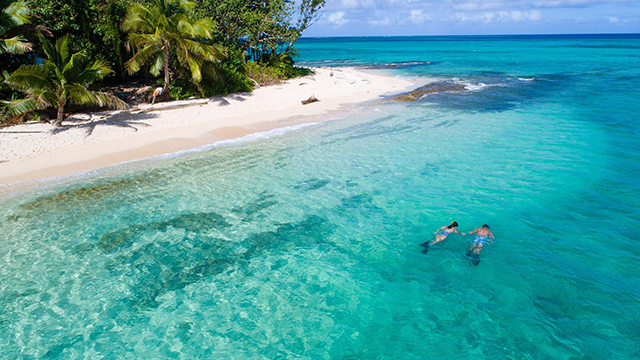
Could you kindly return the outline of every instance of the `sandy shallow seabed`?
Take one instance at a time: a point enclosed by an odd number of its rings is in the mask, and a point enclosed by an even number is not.
[[[233,94],[227,96],[148,105],[124,111],[108,111],[90,114],[77,114],[67,119],[59,129],[49,124],[33,123],[0,129],[0,193],[15,187],[5,185],[27,180],[60,176],[143,158],[194,148],[221,140],[241,137],[248,134],[301,123],[323,120],[322,116],[339,109],[344,105],[376,99],[383,95],[409,90],[417,84],[410,80],[370,73],[350,68],[316,69],[314,75],[290,80],[283,84],[260,88],[251,93]],[[300,102],[313,95],[321,101],[303,106]]]

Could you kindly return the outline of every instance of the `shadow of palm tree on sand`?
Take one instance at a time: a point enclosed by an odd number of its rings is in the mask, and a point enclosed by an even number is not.
[[[123,111],[100,119],[92,120],[93,116],[91,116],[88,120],[76,117],[71,117],[66,119],[63,125],[52,130],[51,133],[55,135],[71,129],[84,129],[86,132],[86,137],[91,136],[96,127],[101,126],[112,126],[124,128],[130,128],[137,132],[139,127],[148,127],[152,125],[142,121],[158,117],[156,114],[148,113],[142,113],[134,114],[127,111]]]

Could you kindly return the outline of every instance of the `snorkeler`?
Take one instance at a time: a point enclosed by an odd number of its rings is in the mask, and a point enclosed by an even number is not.
[[[466,255],[472,258],[474,265],[478,265],[479,261],[479,254],[485,244],[493,242],[494,237],[493,233],[489,229],[489,225],[485,224],[481,228],[477,228],[471,232],[460,234],[463,236],[470,234],[476,233],[475,237],[472,241],[471,246],[469,250]]]
[[[419,245],[425,247],[422,253],[427,253],[430,246],[431,246],[447,238],[450,234],[454,232],[460,234],[457,230],[458,224],[455,220],[449,225],[440,227],[435,233],[434,231],[435,236],[435,240],[431,241],[427,241]]]

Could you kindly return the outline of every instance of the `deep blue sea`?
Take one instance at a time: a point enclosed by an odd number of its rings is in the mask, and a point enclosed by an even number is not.
[[[298,42],[299,64],[310,66],[350,66],[416,80],[420,87],[407,102],[389,98],[355,106],[339,118],[213,145],[205,150],[127,164],[47,182],[35,188],[0,194],[0,359],[639,359],[640,347],[640,35],[575,35],[563,36],[408,37],[303,39]],[[496,238],[483,249],[476,267],[465,256],[473,236],[452,235],[423,254],[419,243],[433,239],[435,230],[456,220],[462,233],[488,223]]]

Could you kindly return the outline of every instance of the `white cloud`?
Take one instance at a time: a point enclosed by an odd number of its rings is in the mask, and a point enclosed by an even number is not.
[[[620,21],[618,17],[608,16],[604,18],[606,19],[611,23],[616,23],[620,22]]]
[[[344,12],[336,12],[329,15],[328,20],[331,23],[337,26],[341,26],[347,23],[349,20],[344,18],[345,14]]]
[[[367,21],[369,25],[376,26],[388,26],[393,24],[393,22],[392,18],[388,17],[382,16],[380,11],[377,11],[373,14],[377,17],[375,18],[371,18]]]
[[[618,3],[633,3],[638,1],[636,0],[538,0],[533,3],[534,7],[552,8],[563,7],[585,7],[589,5],[605,4]]]
[[[506,7],[510,6],[510,4],[503,2],[497,1],[499,2],[489,2],[482,1],[478,2],[466,2],[458,4],[453,4],[453,10],[466,11],[485,10],[494,9],[502,9]]]
[[[368,24],[374,26],[388,26],[392,24],[393,23],[392,19],[388,18],[383,18],[379,19],[372,19],[368,21]]]
[[[351,9],[355,9],[368,8],[375,7],[375,5],[374,0],[341,0],[340,4],[342,8]]]
[[[517,22],[525,20],[536,21],[541,20],[541,15],[540,11],[536,10],[529,11],[503,11],[498,13],[499,15],[498,20],[502,19],[509,20]]]
[[[529,11],[510,11],[488,12],[477,14],[456,13],[456,18],[463,22],[482,22],[487,23],[496,21],[509,22],[532,21],[538,21],[542,19],[540,11],[536,10]]]
[[[426,13],[426,14],[421,10],[411,10],[410,13],[409,17],[409,21],[413,23],[414,24],[420,24],[426,21],[426,20],[430,20],[431,18],[430,14]]]

